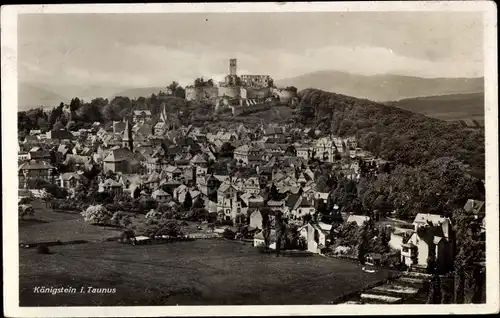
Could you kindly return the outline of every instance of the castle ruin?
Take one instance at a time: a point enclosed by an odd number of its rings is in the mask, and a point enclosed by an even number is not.
[[[186,99],[192,101],[204,101],[209,102],[215,106],[215,110],[218,111],[227,108],[232,108],[233,114],[241,112],[241,109],[249,107],[258,108],[264,105],[269,105],[272,100],[286,104],[291,102],[296,94],[286,89],[280,89],[275,87],[273,80],[270,75],[244,75],[238,76],[237,71],[237,59],[229,59],[229,74],[225,76],[224,81],[215,86],[203,86],[199,87],[191,86],[186,87]]]

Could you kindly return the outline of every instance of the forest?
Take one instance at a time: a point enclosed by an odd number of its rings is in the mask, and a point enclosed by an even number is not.
[[[484,180],[485,158],[485,140],[484,129],[471,129],[463,128],[458,124],[427,117],[423,115],[370,101],[314,89],[307,89],[300,92],[299,121],[305,125],[316,125],[339,136],[356,136],[360,143],[360,147],[367,150],[384,159],[412,166],[421,165],[441,157],[451,157],[464,164],[464,168],[471,174]]]

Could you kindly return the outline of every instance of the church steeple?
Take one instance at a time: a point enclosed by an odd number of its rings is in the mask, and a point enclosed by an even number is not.
[[[123,132],[122,143],[122,147],[130,149],[130,151],[133,151],[133,141],[132,128],[130,124],[130,121],[127,117],[126,122],[126,124]]]

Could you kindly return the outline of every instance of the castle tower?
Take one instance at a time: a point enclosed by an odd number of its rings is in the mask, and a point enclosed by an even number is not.
[[[229,75],[232,76],[236,76],[237,74],[237,59],[230,59],[230,66]]]
[[[130,124],[129,119],[127,119],[125,128],[123,132],[122,142],[122,146],[123,148],[127,148],[131,151],[133,151],[133,139],[132,128]]]

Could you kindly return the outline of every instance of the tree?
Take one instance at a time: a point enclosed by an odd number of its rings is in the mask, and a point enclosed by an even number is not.
[[[122,221],[125,217],[125,214],[123,212],[119,211],[118,211],[113,214],[111,219],[110,220],[110,224],[118,226],[121,225]]]
[[[205,204],[203,200],[199,197],[197,197],[193,202],[191,209],[192,208],[194,210],[200,209],[204,209],[205,208]]]
[[[286,236],[287,226],[286,222],[281,212],[280,212],[275,215],[275,219],[276,239],[276,254],[278,257],[280,253],[281,245],[282,241],[284,241]]]
[[[266,250],[269,247],[270,243],[271,226],[270,213],[267,209],[263,209],[259,212],[261,212],[262,218],[262,231],[264,239],[265,246]]]
[[[269,200],[279,200],[279,193],[277,188],[275,184],[273,182],[272,184],[269,193]]]
[[[109,224],[110,221],[112,216],[110,212],[102,205],[91,205],[84,211],[81,214],[84,218],[85,221],[96,225],[104,225]]]
[[[232,229],[226,228],[223,233],[222,236],[227,239],[233,240],[235,237],[236,233],[231,230]]]
[[[311,122],[311,120],[315,118],[315,111],[314,107],[307,103],[303,103],[301,102],[299,106],[299,112],[298,112],[300,120],[303,124],[306,124]]]
[[[130,216],[127,215],[125,216],[121,219],[120,225],[126,228],[133,223],[132,222],[132,221]]]
[[[76,111],[80,108],[82,104],[81,100],[77,97],[74,97],[70,102],[69,108],[71,113],[75,112]]]
[[[27,217],[33,217],[35,212],[32,206],[27,204],[21,204],[19,205],[18,206],[18,211],[19,217],[22,221],[23,220]]]
[[[235,148],[232,144],[228,142],[224,142],[221,147],[219,152],[219,156],[222,158],[233,158],[233,156]]]
[[[429,283],[429,290],[428,295],[427,304],[440,304],[441,302],[442,295],[441,294],[441,280],[439,274],[435,273],[431,276]]]
[[[141,189],[140,187],[136,187],[133,192],[133,198],[135,199],[139,198],[141,193]]]
[[[44,132],[48,131],[49,129],[49,124],[46,118],[44,117],[39,117],[37,120],[37,127]]]
[[[65,128],[65,125],[62,123],[60,118],[58,118],[52,128],[52,130],[60,130]]]
[[[150,237],[161,236],[167,236],[176,237],[182,234],[181,229],[180,223],[178,221],[170,219],[161,219],[156,223],[151,225],[144,230],[143,235]]]
[[[186,211],[191,209],[193,202],[191,194],[189,190],[188,190],[185,196],[184,202],[183,203],[183,207]]]

